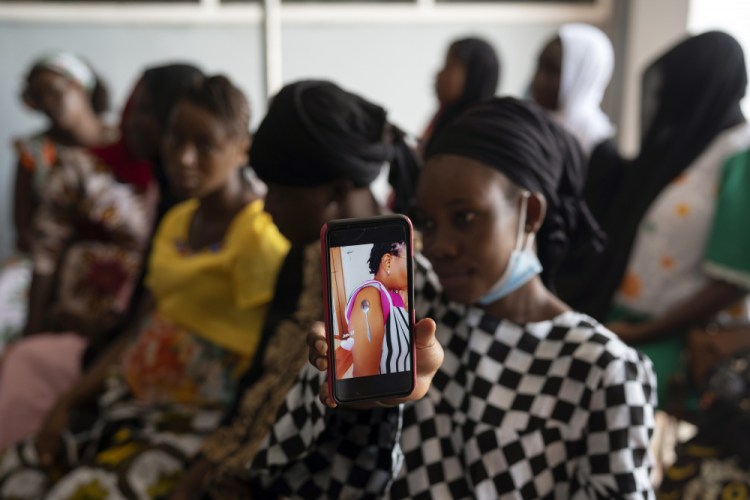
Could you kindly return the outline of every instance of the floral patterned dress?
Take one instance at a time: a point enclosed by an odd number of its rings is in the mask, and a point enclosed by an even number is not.
[[[0,355],[7,343],[17,338],[20,334],[25,325],[27,313],[28,295],[32,272],[32,265],[30,257],[24,253],[17,252],[6,260],[0,269]],[[29,137],[16,140],[13,145],[18,159],[19,167],[32,174],[32,195],[37,202],[41,195],[50,172],[58,163],[59,154],[57,145],[43,133]]]
[[[665,188],[652,205],[640,225],[624,278],[615,299],[615,309],[611,319],[643,320],[663,314],[672,307],[687,299],[713,280],[725,281],[750,290],[750,233],[747,229],[747,222],[750,217],[750,124],[744,123],[723,132],[684,172]],[[665,402],[668,377],[680,369],[680,355],[685,341],[683,336],[638,345],[653,360],[657,374],[660,405]],[[724,323],[750,323],[750,310],[746,299],[720,314],[716,321]]]
[[[222,242],[194,251],[187,244],[188,229],[198,204],[192,200],[175,207],[166,214],[154,239],[146,283],[155,299],[156,310],[145,319],[120,363],[113,367],[104,391],[100,394],[96,415],[77,415],[64,437],[64,452],[52,470],[44,470],[37,464],[33,439],[8,451],[0,460],[0,498],[104,499],[165,497],[180,479],[188,461],[197,453],[206,437],[215,430],[234,395],[239,378],[252,360],[260,340],[261,330],[273,292],[277,272],[289,246],[264,212],[262,201],[251,203],[234,218]]]
[[[52,279],[50,299],[35,312],[50,330],[16,340],[5,350],[0,372],[0,449],[14,444],[35,432],[54,403],[80,375],[81,355],[91,334],[106,334],[120,321],[128,309],[135,286],[143,270],[145,250],[152,232],[158,194],[156,184],[148,178],[142,186],[120,181],[112,166],[87,151],[69,148],[59,150],[56,166],[51,169],[43,189],[42,200],[35,212],[31,261],[35,277]],[[61,352],[61,344],[68,346]]]

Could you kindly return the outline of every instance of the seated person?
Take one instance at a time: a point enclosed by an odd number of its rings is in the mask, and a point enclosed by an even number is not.
[[[415,308],[420,320],[415,331],[417,386],[410,397],[347,408],[335,408],[326,384],[327,350],[322,324],[315,327],[308,337],[310,361],[289,391],[270,433],[249,469],[255,496],[349,497],[434,498],[653,497],[648,446],[654,423],[655,381],[651,363],[596,321],[569,308],[550,291],[557,267],[570,249],[593,243],[597,229],[581,198],[584,181],[582,156],[575,139],[551,121],[539,107],[508,98],[489,100],[472,108],[435,138],[417,189],[417,212],[423,233],[424,254],[435,270],[419,255],[415,279]]]
[[[307,359],[306,334],[313,323],[324,317],[321,279],[320,228],[330,219],[377,216],[385,213],[374,193],[376,183],[387,162],[391,172],[399,172],[416,163],[414,153],[403,140],[395,127],[388,123],[384,109],[327,81],[301,81],[285,86],[275,98],[253,140],[251,162],[259,177],[268,184],[266,208],[284,236],[290,240],[292,247],[280,271],[256,360],[242,379],[233,408],[225,417],[224,424],[205,442],[199,457],[172,496],[174,500],[199,497],[203,493],[222,500],[248,498],[247,467],[265,437],[288,390]]]
[[[221,75],[199,81],[177,102],[166,131],[164,147],[168,173],[174,187],[191,199],[174,207],[163,219],[153,243],[146,283],[153,297],[153,305],[143,304],[139,328],[112,346],[53,408],[37,438],[8,451],[2,461],[0,498],[36,498],[44,493],[54,498],[78,498],[84,494],[108,499],[123,496],[155,498],[170,490],[187,462],[197,452],[204,437],[215,428],[231,400],[240,376],[252,361],[260,340],[261,330],[273,292],[277,272],[289,246],[263,210],[263,202],[249,189],[239,170],[246,164],[250,142],[248,104],[241,92]],[[88,431],[76,433],[77,413],[98,399],[98,411],[94,422],[84,425]],[[38,463],[27,461],[29,447],[36,446]]]
[[[16,253],[0,267],[0,354],[8,342],[19,337],[26,323],[28,303],[27,299],[32,273],[31,253],[33,238],[33,220],[41,202],[50,172],[60,163],[61,152],[70,148],[100,147],[118,139],[117,130],[104,122],[102,116],[109,108],[108,89],[90,65],[78,55],[65,51],[55,51],[43,55],[34,62],[26,75],[22,99],[28,109],[43,115],[49,123],[43,131],[15,140],[13,145],[17,156],[16,178],[13,201],[14,227],[16,235]]]
[[[25,336],[8,345],[0,369],[0,451],[38,431],[44,416],[59,397],[80,379],[84,354],[92,344],[109,342],[128,317],[129,308],[142,274],[148,245],[153,233],[158,199],[165,193],[158,190],[157,163],[161,133],[160,114],[174,104],[176,98],[200,71],[190,65],[166,65],[148,69],[139,79],[123,112],[121,138],[117,142],[97,148],[61,150],[59,161],[46,180],[42,202],[36,210],[34,228],[33,275],[29,292]]]

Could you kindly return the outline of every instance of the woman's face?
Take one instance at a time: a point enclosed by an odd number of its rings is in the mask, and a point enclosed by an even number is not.
[[[442,106],[449,105],[460,101],[463,94],[466,77],[466,68],[463,62],[455,55],[453,50],[449,50],[446,56],[444,67],[436,74],[435,90],[438,100]]]
[[[70,129],[76,126],[80,113],[87,107],[91,106],[88,94],[82,86],[73,80],[53,71],[47,70],[36,70],[28,83],[28,88],[25,97],[29,105],[45,114],[57,127],[64,129]]]
[[[229,132],[229,127],[218,118],[203,108],[182,99],[176,106],[171,115],[164,137],[163,156],[171,185],[183,196],[200,198],[215,192],[225,186],[231,175],[237,175],[237,169],[248,162],[249,136],[237,137]]]
[[[417,190],[417,219],[423,232],[423,252],[431,262],[449,299],[466,304],[476,303],[497,281],[504,271],[516,242],[520,191],[502,174],[478,161],[455,155],[440,155],[429,160],[422,172]]]
[[[536,72],[533,79],[532,86],[532,93],[534,101],[544,108],[553,111],[559,109],[559,102],[560,82],[562,63],[562,44],[560,38],[555,38],[546,45],[539,57]]]
[[[398,251],[394,254],[387,254],[382,257],[381,262],[381,270],[385,265],[386,276],[384,284],[390,289],[399,290],[405,290],[408,285],[407,256],[405,244],[400,244]]]
[[[162,128],[155,114],[150,93],[141,79],[136,85],[126,106],[122,123],[124,139],[129,149],[137,158],[151,160],[157,159],[161,148],[162,136]]]
[[[268,189],[265,201],[265,209],[272,217],[274,223],[282,234],[295,246],[308,244],[319,238],[321,227],[330,220],[337,218],[337,207],[332,194],[333,189],[329,183],[319,186],[285,186],[271,182],[267,182]]]

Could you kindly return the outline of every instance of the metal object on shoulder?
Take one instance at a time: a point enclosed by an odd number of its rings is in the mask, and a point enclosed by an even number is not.
[[[368,315],[370,308],[370,304],[368,300],[364,299],[361,303],[361,307],[364,313],[365,313],[367,330],[367,337],[369,342],[372,342],[371,333],[369,322],[369,315]]]

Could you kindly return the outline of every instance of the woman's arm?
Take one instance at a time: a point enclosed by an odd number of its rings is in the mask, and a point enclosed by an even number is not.
[[[354,376],[358,377],[363,376],[376,375],[380,373],[380,364],[385,327],[380,293],[375,287],[366,287],[358,293],[353,302],[352,312],[349,321],[350,331],[354,337],[354,347],[352,351]],[[363,302],[369,308],[366,314],[363,308]]]
[[[747,292],[738,286],[718,280],[713,280],[692,296],[675,306],[663,314],[647,322],[636,324],[621,322],[606,325],[626,342],[633,343],[645,342],[659,339],[672,334],[683,333],[691,328],[703,325],[708,322],[720,312],[735,304]]]
[[[34,213],[35,198],[33,190],[33,184],[32,173],[22,165],[19,160],[16,169],[16,173],[14,195],[14,222],[16,234],[16,246],[18,251],[26,253],[31,251],[33,211]]]
[[[369,409],[381,406],[391,406],[421,399],[427,394],[434,377],[444,360],[444,350],[436,338],[436,323],[431,319],[424,318],[415,324],[415,350],[417,374],[416,386],[412,394],[406,397],[371,403],[364,403],[348,406],[352,408]],[[314,323],[307,335],[309,365],[321,372],[325,372],[328,368],[328,344],[326,340],[325,328],[322,323]],[[321,403],[333,409],[337,406],[329,394],[327,382],[319,386],[319,398]]]
[[[640,499],[653,497],[653,489],[650,477],[652,463],[649,451],[650,441],[654,431],[654,408],[656,404],[656,381],[651,362],[641,354],[631,349],[627,349],[608,364],[597,387],[591,394],[588,420],[583,438],[585,452],[581,459],[582,463],[579,467],[578,478],[587,498],[615,498]],[[613,355],[618,355],[613,351],[609,352]]]

